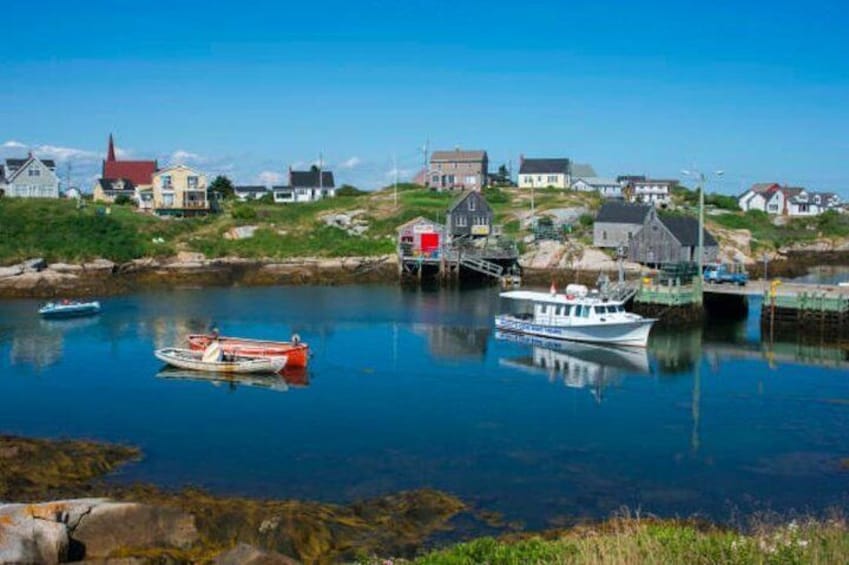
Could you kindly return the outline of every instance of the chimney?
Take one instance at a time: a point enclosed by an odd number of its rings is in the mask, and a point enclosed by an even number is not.
[[[523,164],[525,159],[523,152],[519,157],[519,161],[520,169]]]

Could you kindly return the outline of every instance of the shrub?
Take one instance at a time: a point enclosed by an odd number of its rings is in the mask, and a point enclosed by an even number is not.
[[[232,217],[237,220],[256,220],[258,216],[257,210],[249,205],[245,204],[239,204],[234,207],[232,211]]]
[[[120,194],[115,198],[114,203],[116,205],[134,205],[137,203],[131,197],[126,194]]]

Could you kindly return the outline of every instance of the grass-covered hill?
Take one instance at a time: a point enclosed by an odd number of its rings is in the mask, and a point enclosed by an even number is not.
[[[129,205],[111,205],[107,211],[105,205],[89,202],[81,209],[74,201],[48,200],[0,199],[0,264],[9,264],[33,257],[43,257],[49,261],[78,262],[100,257],[119,262],[136,258],[172,256],[181,251],[198,251],[210,257],[233,256],[260,258],[365,256],[393,253],[397,226],[420,215],[444,221],[445,212],[457,194],[432,192],[414,185],[400,185],[396,202],[393,188],[374,192],[342,196],[317,202],[285,205],[260,202],[243,203],[226,202],[221,213],[202,218],[183,219],[161,218],[139,212]],[[521,236],[520,218],[526,217],[530,210],[530,195],[509,189],[488,189],[485,193],[506,233]],[[598,198],[589,194],[566,193],[552,189],[536,190],[535,205],[537,211],[568,207],[597,208]],[[369,228],[360,235],[327,224],[322,218],[328,214],[350,214]],[[224,235],[234,227],[248,225],[258,227],[252,238],[228,239]]]
[[[393,188],[368,193],[348,194],[312,203],[289,204],[225,202],[222,212],[204,218],[184,219],[162,218],[139,212],[130,205],[111,205],[107,211],[105,205],[88,202],[81,208],[72,200],[48,200],[0,199],[0,266],[40,256],[51,262],[80,262],[100,257],[118,262],[145,257],[169,257],[181,251],[203,252],[209,258],[229,256],[264,258],[371,256],[393,253],[397,226],[419,215],[444,222],[445,212],[458,194],[433,192],[414,185],[400,185],[396,197]],[[823,240],[844,241],[849,237],[849,216],[832,212],[811,218],[777,219],[758,212],[741,213],[729,199],[719,201],[710,194],[707,227],[732,247],[734,234],[747,229],[751,235],[749,252]],[[538,216],[568,208],[587,211],[570,237],[582,245],[591,244],[591,214],[602,204],[599,195],[538,188],[534,195],[534,206]],[[527,233],[532,199],[528,190],[490,188],[484,191],[505,234],[520,240]],[[367,228],[361,234],[327,224],[324,217],[343,213]],[[674,213],[696,214],[691,194],[679,193],[674,196]],[[229,239],[224,235],[238,226],[257,226],[252,238]]]

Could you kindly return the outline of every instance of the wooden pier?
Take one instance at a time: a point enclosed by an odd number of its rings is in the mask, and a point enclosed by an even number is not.
[[[837,340],[849,337],[849,288],[832,285],[794,284],[783,284],[778,281],[773,281],[764,289],[763,304],[761,314],[761,330],[772,339],[777,334],[797,334],[801,331]]]
[[[661,281],[657,279],[645,278],[640,280],[634,296],[633,310],[641,315],[658,318],[663,321],[678,322],[689,322],[701,320],[704,314],[702,285],[700,277],[693,277],[688,279],[672,278]]]

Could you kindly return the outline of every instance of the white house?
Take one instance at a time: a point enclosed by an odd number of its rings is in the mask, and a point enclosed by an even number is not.
[[[247,186],[234,186],[234,194],[237,200],[243,202],[251,200],[258,200],[271,192],[266,186],[254,185]]]
[[[42,160],[30,153],[26,159],[6,159],[0,174],[0,192],[10,197],[33,198],[59,198],[59,180],[55,172],[55,162],[51,160]]]
[[[573,179],[571,188],[576,191],[585,192],[597,191],[602,196],[606,198],[622,198],[622,186],[614,179],[599,177],[583,177]]]
[[[842,204],[841,198],[837,194],[828,192],[812,192],[800,187],[794,187],[782,186],[777,183],[757,183],[738,197],[738,204],[743,211],[756,210],[762,211],[772,215],[801,216],[811,216],[820,214],[831,209],[839,210]]]
[[[306,171],[297,171],[289,170],[289,186],[272,186],[273,199],[275,203],[288,203],[311,202],[327,198],[335,197],[336,193],[334,178],[332,171],[321,171],[316,168]]]
[[[629,199],[631,202],[652,204],[655,206],[667,206],[671,200],[671,196],[672,188],[678,184],[678,180],[644,179],[633,179],[626,182],[626,188],[629,194]]]
[[[525,158],[521,156],[520,161],[520,169],[518,177],[518,188],[538,188],[549,187],[565,189],[571,187],[571,164],[569,158]]]

